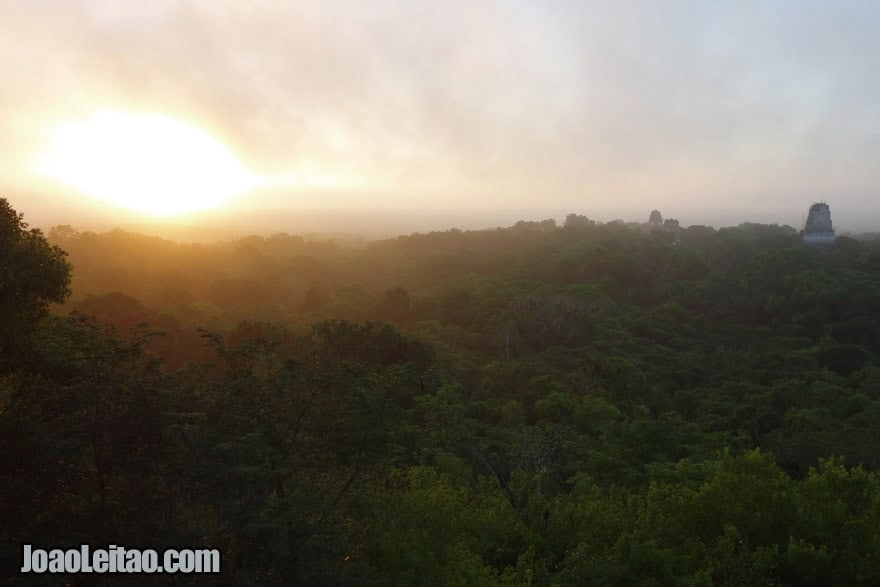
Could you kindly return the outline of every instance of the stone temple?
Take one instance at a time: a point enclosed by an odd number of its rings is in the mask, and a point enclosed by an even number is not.
[[[835,242],[835,235],[832,224],[829,206],[825,203],[815,203],[810,207],[808,216],[803,231],[803,241],[809,245],[833,245]]]

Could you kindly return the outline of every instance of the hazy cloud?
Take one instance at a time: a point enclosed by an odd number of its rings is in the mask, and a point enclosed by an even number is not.
[[[603,197],[638,208],[666,202],[676,206],[723,206],[716,200],[733,197],[805,207],[811,198],[846,193],[853,206],[873,196],[880,184],[880,75],[880,3],[799,1],[657,2],[396,1],[200,2],[1,1],[0,48],[6,71],[0,82],[0,148],[23,151],[35,148],[40,120],[81,115],[97,104],[172,114],[205,126],[232,145],[250,166],[268,174],[312,170],[346,176],[354,187],[411,196],[406,206],[417,207],[441,195],[450,207],[463,207],[480,197],[490,206],[557,207],[604,205]],[[15,171],[8,162],[0,170],[7,176]],[[391,198],[377,206],[401,205]]]

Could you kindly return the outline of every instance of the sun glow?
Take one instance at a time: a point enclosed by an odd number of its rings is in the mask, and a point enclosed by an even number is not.
[[[37,172],[87,195],[127,208],[158,216],[168,216],[217,207],[238,195],[263,186],[263,180],[249,170],[219,141],[203,130],[177,119],[157,114],[133,114],[115,111],[102,111],[84,120],[63,124],[54,131],[49,149],[38,158],[35,165]]]

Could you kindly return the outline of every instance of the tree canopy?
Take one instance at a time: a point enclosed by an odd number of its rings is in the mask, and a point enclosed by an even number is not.
[[[48,313],[49,303],[62,303],[69,293],[70,274],[71,269],[66,260],[66,253],[56,245],[50,245],[39,229],[28,229],[28,225],[23,221],[23,214],[14,210],[5,198],[0,198],[0,325],[0,372],[9,369],[13,359],[26,344],[25,337],[37,321]]]
[[[49,306],[64,299],[70,274],[65,255],[6,206],[11,259],[3,292],[29,292],[31,309],[18,316],[15,295],[3,293],[4,310],[17,320],[14,340],[27,340],[25,369],[0,378],[0,391],[13,398],[0,413],[0,545],[106,543],[160,547],[220,547],[225,571],[221,577],[175,577],[178,582],[255,585],[747,585],[880,583],[880,335],[880,241],[840,238],[834,250],[812,251],[790,227],[750,224],[725,229],[597,222],[572,213],[563,223],[522,221],[508,228],[416,234],[355,246],[278,234],[206,245],[182,244],[120,231],[99,234],[62,227],[48,237],[66,249],[73,265],[70,297],[52,313]],[[21,552],[0,550],[0,572],[15,580]]]

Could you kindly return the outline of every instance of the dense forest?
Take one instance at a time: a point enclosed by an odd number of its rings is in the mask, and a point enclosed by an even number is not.
[[[57,546],[120,544],[136,547],[217,547],[223,554],[222,576],[159,578],[154,584],[319,585],[878,585],[880,577],[880,242],[842,237],[832,249],[809,249],[792,227],[751,224],[726,229],[595,222],[581,215],[490,230],[432,232],[354,246],[281,234],[207,244],[185,244],[120,231],[98,234],[60,225],[46,234],[30,228],[5,199],[0,202],[0,576],[17,583],[22,544]]]

